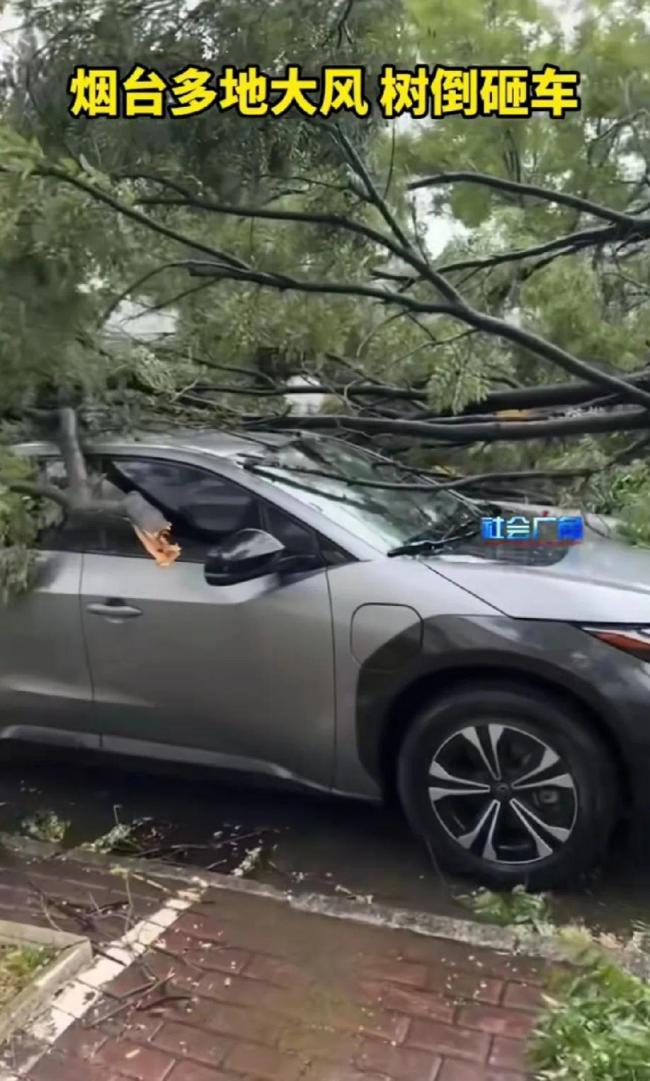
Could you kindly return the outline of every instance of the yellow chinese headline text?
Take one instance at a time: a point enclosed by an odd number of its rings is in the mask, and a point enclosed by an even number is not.
[[[226,65],[218,74],[208,68],[190,66],[169,75],[137,64],[125,75],[116,67],[76,67],[68,82],[71,116],[88,118],[189,117],[213,109],[252,117],[281,116],[290,111],[309,117],[349,113],[364,119],[376,105],[382,117],[442,118],[446,116],[526,118],[541,112],[558,119],[580,108],[579,73],[548,64],[541,71],[523,67],[453,67],[418,65],[410,71],[386,64],[376,79],[371,79],[363,67],[323,67],[318,77],[305,75],[298,65],[289,65],[281,76],[264,74],[255,64],[240,69]]]

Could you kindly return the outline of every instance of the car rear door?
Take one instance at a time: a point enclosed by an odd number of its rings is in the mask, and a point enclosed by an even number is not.
[[[102,472],[123,490],[134,486],[159,506],[174,525],[173,536],[182,546],[181,559],[170,568],[161,568],[145,553],[128,524],[102,527],[103,536],[96,551],[85,554],[82,583],[82,615],[93,681],[95,708],[105,748],[175,758],[202,751],[207,762],[306,779],[322,786],[331,784],[334,746],[334,672],[331,610],[326,568],[280,580],[275,576],[218,588],[207,584],[203,565],[208,548],[219,539],[219,516],[235,505],[246,490],[210,469],[168,459],[133,455],[102,461]],[[214,509],[216,518],[212,537],[194,529],[177,509],[182,504]],[[269,526],[262,500],[258,500],[241,526]],[[300,523],[286,520],[285,533],[300,534]],[[282,529],[277,510],[274,532]]]
[[[80,600],[83,538],[78,531],[63,524],[47,530],[40,538],[34,587],[29,592],[0,608],[0,734],[6,737],[26,738],[74,745],[99,746],[99,735],[93,731],[91,682],[82,631]],[[64,482],[63,464],[53,459],[40,463],[50,483]]]

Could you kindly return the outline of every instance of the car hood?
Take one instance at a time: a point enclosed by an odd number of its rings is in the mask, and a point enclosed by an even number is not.
[[[516,618],[548,619],[581,622],[650,623],[650,550],[635,548],[585,528],[585,538],[581,543],[562,549],[550,546],[525,548],[507,543],[496,548],[478,543],[462,552],[451,551],[426,561],[429,568],[506,615]]]

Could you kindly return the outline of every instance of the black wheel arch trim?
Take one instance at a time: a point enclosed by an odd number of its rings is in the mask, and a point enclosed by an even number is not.
[[[552,621],[514,620],[504,617],[446,616],[425,620],[421,651],[396,667],[386,663],[392,651],[404,658],[404,636],[414,636],[415,628],[409,629],[385,643],[360,666],[357,688],[356,717],[358,755],[365,769],[385,792],[392,789],[398,747],[411,719],[427,699],[470,681],[496,680],[532,684],[557,696],[564,696],[595,727],[616,758],[625,797],[633,803],[644,803],[650,811],[650,792],[644,778],[650,765],[650,718],[642,725],[641,713],[650,714],[650,679],[638,662],[589,637],[570,624]],[[642,749],[637,734],[646,729]],[[600,689],[603,683],[608,687],[606,696]]]

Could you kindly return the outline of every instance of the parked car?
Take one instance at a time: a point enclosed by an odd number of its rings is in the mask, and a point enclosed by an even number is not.
[[[87,448],[90,467],[107,490],[140,491],[166,515],[183,553],[173,567],[161,568],[146,554],[127,522],[68,518],[41,534],[36,588],[0,614],[0,736],[222,767],[285,779],[311,788],[371,801],[397,790],[411,825],[446,865],[491,884],[547,887],[594,866],[622,814],[647,815],[650,807],[650,555],[588,531],[583,542],[572,547],[490,546],[481,541],[478,509],[460,495],[413,476],[414,489],[383,459],[327,436],[196,433],[106,439]],[[34,459],[49,482],[62,484],[64,473],[56,446],[32,443],[16,449]]]

